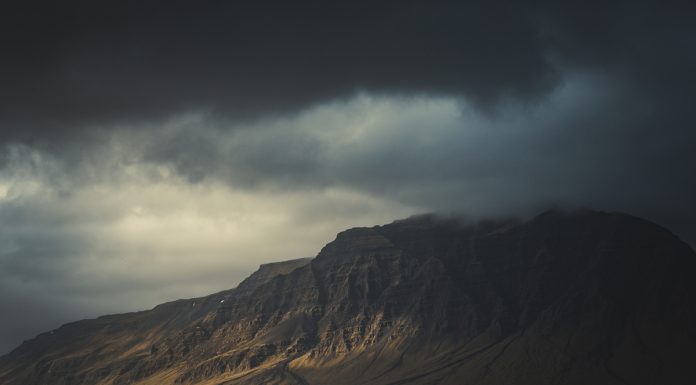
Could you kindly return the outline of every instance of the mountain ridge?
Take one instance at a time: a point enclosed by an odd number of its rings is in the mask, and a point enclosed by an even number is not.
[[[627,214],[552,210],[525,221],[490,221],[473,224],[429,215],[414,217],[380,226],[354,228],[341,232],[313,258],[262,266],[236,288],[199,298],[170,302],[146,311],[72,323],[27,342],[0,359],[0,381],[11,384],[144,384],[155,383],[250,384],[362,383],[366,384],[493,383],[687,383],[690,342],[695,342],[694,285],[687,276],[696,272],[696,257],[690,247],[662,227]]]

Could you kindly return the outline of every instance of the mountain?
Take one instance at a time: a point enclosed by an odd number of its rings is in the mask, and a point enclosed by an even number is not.
[[[27,341],[0,360],[0,383],[4,385],[153,384],[535,384],[694,384],[693,362],[696,339],[696,254],[673,234],[651,222],[623,214],[585,210],[570,212],[552,210],[527,221],[492,221],[472,224],[426,215],[368,228],[354,228],[340,233],[313,258],[264,265],[236,288],[205,297],[165,303],[147,311],[102,317],[68,324]]]

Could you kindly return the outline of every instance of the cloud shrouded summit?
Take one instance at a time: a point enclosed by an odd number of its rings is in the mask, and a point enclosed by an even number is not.
[[[313,255],[336,232],[351,226],[376,224],[423,211],[456,212],[472,218],[529,214],[554,204],[626,211],[658,221],[693,243],[696,238],[694,127],[695,33],[687,6],[640,2],[472,2],[414,1],[329,4],[317,2],[238,2],[128,1],[102,3],[71,1],[6,4],[0,16],[0,307],[17,309],[0,327],[0,351],[37,332],[75,318],[148,307],[162,301],[229,288],[259,263]]]

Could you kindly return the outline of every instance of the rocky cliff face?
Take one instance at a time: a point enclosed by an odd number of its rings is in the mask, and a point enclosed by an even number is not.
[[[466,384],[693,384],[691,367],[696,333],[696,255],[687,245],[657,225],[627,215],[586,211],[567,213],[553,210],[526,222],[494,222],[466,225],[429,216],[416,217],[383,226],[347,230],[323,248],[315,259],[265,265],[236,288],[201,298],[172,302],[144,312],[110,316],[70,324],[26,342],[0,361],[0,384]]]

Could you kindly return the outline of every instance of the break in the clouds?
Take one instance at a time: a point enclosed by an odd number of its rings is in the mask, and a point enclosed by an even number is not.
[[[148,308],[162,301],[205,294],[233,286],[260,263],[314,255],[338,230],[357,225],[372,225],[426,211],[456,213],[473,218],[530,214],[554,204],[626,211],[658,221],[694,244],[696,233],[694,129],[695,35],[688,8],[647,2],[481,2],[411,1],[332,4],[308,2],[239,2],[127,1],[104,3],[71,1],[4,5],[0,17],[0,307],[5,315],[0,322],[0,353],[22,340],[65,321],[104,313]]]

